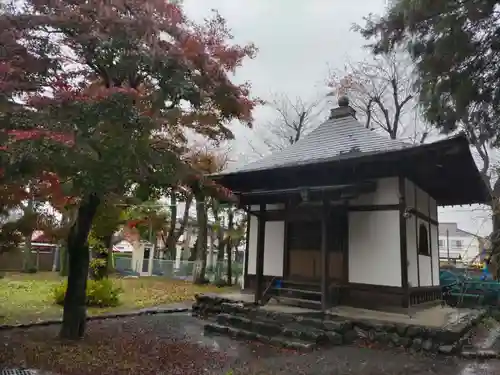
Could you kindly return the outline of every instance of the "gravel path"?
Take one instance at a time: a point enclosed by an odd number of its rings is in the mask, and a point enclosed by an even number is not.
[[[202,334],[203,322],[184,314],[145,316],[89,323],[87,339],[78,344],[61,343],[54,338],[58,330],[58,326],[0,332],[0,362],[47,370],[66,375],[106,374],[177,375],[201,374],[214,375],[226,375],[230,369],[234,374],[249,375],[292,374],[313,375],[418,375],[422,374],[457,375],[487,375],[500,374],[500,361],[466,362],[455,358],[431,357],[409,354],[405,352],[348,347],[339,347],[307,353],[298,353],[253,342],[234,341],[225,337],[207,337]]]

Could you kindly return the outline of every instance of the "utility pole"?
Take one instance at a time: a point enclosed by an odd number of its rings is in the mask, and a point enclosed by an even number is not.
[[[448,263],[450,263],[450,256],[449,239],[449,231],[447,228],[446,233],[447,250],[447,253]]]

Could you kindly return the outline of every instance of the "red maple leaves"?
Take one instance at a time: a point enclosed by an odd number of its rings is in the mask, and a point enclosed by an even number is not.
[[[29,192],[25,186],[21,186],[14,184],[10,184],[7,180],[3,185],[3,192],[8,193],[7,198],[17,202],[33,197],[44,200],[48,200],[55,206],[59,208],[75,202],[74,198],[64,196],[59,179],[54,173],[45,171],[40,171],[38,176],[33,176]],[[16,142],[37,139],[44,137],[63,144],[70,145],[74,145],[74,138],[65,134],[50,132],[43,130],[36,129],[34,130],[9,130],[7,133],[12,142]],[[8,146],[2,145],[0,150],[4,151],[8,151]],[[4,174],[0,168],[0,177]]]

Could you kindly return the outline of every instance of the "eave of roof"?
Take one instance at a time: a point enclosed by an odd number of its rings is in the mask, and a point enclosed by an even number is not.
[[[467,137],[463,133],[433,143],[412,145],[395,140],[388,139],[363,127],[355,118],[349,115],[342,118],[330,119],[297,143],[278,153],[246,166],[211,176],[230,189],[241,188],[243,181],[263,181],[258,184],[265,184],[270,178],[283,177],[283,173],[298,172],[311,169],[317,171],[324,167],[331,174],[333,169],[351,165],[381,163],[396,163],[403,158],[410,164],[429,163],[429,172],[442,187],[429,187],[429,193],[432,189],[436,197],[442,205],[485,203],[491,199],[490,192],[473,159]],[[442,166],[434,165],[433,158],[439,155],[443,157],[446,165]],[[418,170],[414,181],[424,186],[422,170]],[[458,172],[467,183],[467,187],[460,185],[453,175]],[[398,175],[406,175],[404,168],[400,168]],[[449,189],[458,189],[456,193]],[[334,142],[347,143],[338,145]]]

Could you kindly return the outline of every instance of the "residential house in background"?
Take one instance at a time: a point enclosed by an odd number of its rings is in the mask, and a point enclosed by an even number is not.
[[[57,251],[58,245],[49,237],[45,235],[43,231],[35,230],[31,237],[31,249],[33,265],[36,265],[39,271],[51,271],[54,267],[57,257]],[[24,254],[23,256],[24,243],[20,243],[19,247],[0,255],[0,271],[21,271],[23,268],[23,262]]]
[[[480,261],[479,257],[486,243],[486,239],[478,235],[459,228],[457,223],[439,223],[439,239],[438,243],[440,259],[443,260],[450,260],[451,262],[468,264]]]

